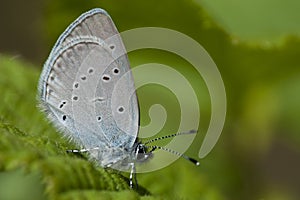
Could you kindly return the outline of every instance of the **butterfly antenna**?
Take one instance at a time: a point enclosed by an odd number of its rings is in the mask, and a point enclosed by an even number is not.
[[[156,150],[156,149],[160,149],[168,152],[183,158],[191,162],[197,166],[201,165],[200,164],[199,160],[198,162],[197,160],[185,155],[186,154],[183,154],[171,149],[159,146],[153,145],[155,146],[150,146],[148,147],[152,148],[150,152],[152,152]]]
[[[173,134],[160,137],[149,140],[142,144],[146,144],[145,145],[156,141],[165,139],[174,137],[180,135],[192,134],[197,133],[197,130],[192,130],[185,132],[181,132]]]

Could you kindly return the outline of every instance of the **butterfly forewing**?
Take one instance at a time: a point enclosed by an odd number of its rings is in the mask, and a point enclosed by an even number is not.
[[[41,104],[55,125],[65,130],[66,135],[73,139],[78,143],[86,148],[117,146],[127,147],[131,147],[135,140],[138,129],[138,108],[136,96],[133,91],[134,87],[133,79],[131,74],[127,57],[125,50],[120,37],[111,19],[107,13],[100,9],[94,9],[82,15],[69,26],[59,38],[51,52],[49,57],[45,64],[40,80],[39,89]],[[116,93],[117,99],[113,97],[113,93]],[[118,84],[119,80],[122,84]]]

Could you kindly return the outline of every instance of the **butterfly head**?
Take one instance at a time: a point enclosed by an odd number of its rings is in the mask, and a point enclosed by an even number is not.
[[[141,142],[137,142],[136,144],[135,142],[134,155],[136,162],[137,162],[141,163],[146,161],[153,157],[152,150],[149,150],[149,147],[148,147],[142,143]]]

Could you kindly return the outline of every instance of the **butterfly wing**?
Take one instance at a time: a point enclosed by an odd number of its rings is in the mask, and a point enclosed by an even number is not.
[[[128,148],[132,147],[137,135],[139,115],[137,99],[134,90],[134,84],[127,57],[123,44],[116,28],[108,14],[103,9],[94,9],[83,14],[70,25],[61,35],[52,50],[48,59],[45,64],[40,78],[39,87],[39,98],[42,106],[47,113],[51,121],[58,127],[62,129],[64,134],[86,148],[120,146]]]

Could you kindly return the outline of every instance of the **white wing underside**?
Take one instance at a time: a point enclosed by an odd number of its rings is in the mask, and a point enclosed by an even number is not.
[[[39,84],[39,96],[42,106],[49,115],[50,120],[58,127],[62,129],[64,134],[85,148],[94,148],[121,147],[128,148],[132,147],[137,136],[139,119],[139,113],[137,99],[135,92],[133,78],[131,73],[127,56],[122,41],[116,28],[108,14],[104,11],[100,9],[94,9],[82,15],[69,26],[59,38],[52,50],[49,57],[44,66]]]

